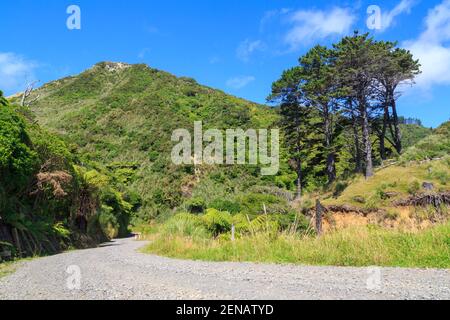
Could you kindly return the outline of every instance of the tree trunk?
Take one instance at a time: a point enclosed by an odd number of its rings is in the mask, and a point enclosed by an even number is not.
[[[394,139],[396,151],[397,151],[400,155],[402,151],[402,137],[400,128],[398,115],[396,107],[396,102],[394,97],[392,93],[391,98],[391,105],[393,117],[394,133]]]
[[[387,129],[389,121],[389,109],[387,105],[387,103],[384,107],[384,113],[382,129],[380,133],[380,155],[382,160],[386,160],[387,159],[385,143]]]
[[[325,135],[325,145],[327,152],[327,168],[328,184],[332,184],[335,180],[336,176],[335,155],[333,149],[332,151],[333,136],[332,138],[333,132],[330,116],[328,111],[329,110],[325,108],[324,115],[325,120],[324,123],[325,129],[324,127]]]
[[[360,144],[358,129],[357,119],[353,113],[352,118],[352,124],[354,140],[355,148],[355,153],[354,155],[356,167],[356,172],[358,173],[362,173],[363,171],[362,158],[362,152]]]
[[[334,153],[329,153],[327,159],[327,167],[328,183],[331,184],[336,180],[336,157]]]
[[[363,141],[365,152],[365,163],[366,167],[365,174],[366,180],[374,175],[373,170],[372,151],[372,147],[370,137],[369,119],[368,114],[366,103],[364,99],[360,99],[360,108],[362,120],[362,129]]]
[[[295,198],[299,200],[302,196],[302,174],[301,163],[301,159],[297,158],[296,160],[295,158],[296,164],[296,171],[297,175],[296,184],[296,194]]]

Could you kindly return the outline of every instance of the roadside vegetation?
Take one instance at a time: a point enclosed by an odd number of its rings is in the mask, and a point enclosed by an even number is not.
[[[450,268],[450,208],[448,203],[426,203],[415,205],[402,200],[442,194],[448,196],[450,188],[450,148],[442,151],[447,155],[440,159],[430,160],[432,156],[420,157],[416,152],[417,148],[413,146],[406,150],[404,154],[417,155],[421,161],[405,161],[401,159],[383,169],[378,169],[370,180],[361,175],[345,181],[339,181],[320,193],[306,193],[301,200],[276,202],[277,197],[269,198],[266,193],[240,197],[212,208],[198,200],[200,210],[181,212],[163,223],[135,229],[151,242],[143,252],[178,258],[213,261],[243,261],[318,265],[363,266],[377,265],[381,266]],[[324,217],[324,235],[318,236],[315,230],[315,199],[320,199],[327,210]],[[442,142],[448,139],[447,122],[423,140]],[[435,155],[436,146],[419,141],[421,155]]]
[[[176,222],[172,221],[161,227],[162,230],[151,237],[152,243],[145,248],[143,252],[176,258],[197,260],[214,261],[256,262],[273,263],[288,263],[310,265],[349,266],[370,266],[436,268],[450,268],[450,223],[438,225],[423,231],[407,231],[383,228],[376,225],[356,226],[338,230],[317,237],[313,234],[304,234],[260,232],[237,237],[236,241],[231,241],[227,235],[216,238],[207,233],[207,228],[189,222],[180,220]]]
[[[313,264],[449,267],[450,121],[435,129],[425,128],[418,119],[404,119],[398,113],[397,100],[404,84],[412,85],[416,76],[420,74],[420,62],[394,42],[376,41],[367,34],[354,33],[329,47],[315,46],[299,59],[297,65],[285,71],[273,85],[268,100],[274,108],[253,103],[201,85],[191,78],[180,77],[143,65],[103,62],[80,74],[49,83],[36,90],[28,92],[30,104],[20,106],[22,100],[20,93],[8,101],[0,95],[0,231],[7,230],[6,235],[0,234],[1,251],[11,252],[13,256],[42,254],[128,235],[130,225],[155,240],[145,251],[174,257],[213,260],[287,262]],[[176,129],[184,128],[192,131],[194,121],[203,121],[204,129],[258,128],[281,128],[280,170],[276,176],[261,176],[260,166],[240,166],[174,165],[170,158],[172,147],[171,134]],[[314,220],[317,199],[324,205],[324,235],[316,235]]]
[[[16,269],[18,265],[18,262],[7,262],[3,263],[0,263],[0,278],[7,276],[15,272]]]
[[[101,167],[94,163],[84,162],[58,137],[37,125],[34,121],[31,114],[26,106],[12,105],[5,100],[0,91],[0,251],[0,260],[58,252],[73,247],[91,246],[121,234],[126,235],[133,206],[125,200],[126,195],[119,191],[120,184],[114,182],[114,178],[101,173]]]

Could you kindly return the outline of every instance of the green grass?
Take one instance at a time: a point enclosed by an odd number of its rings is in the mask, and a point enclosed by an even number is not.
[[[321,237],[282,234],[276,237],[259,234],[252,236],[245,236],[233,242],[222,238],[214,240],[203,238],[169,234],[164,232],[154,238],[153,242],[143,250],[147,253],[156,254],[174,258],[210,261],[228,261],[274,263],[287,263],[311,265],[354,266],[380,266],[434,268],[450,268],[450,223],[436,226],[427,230],[415,233],[395,230],[389,230],[373,226],[355,227],[332,232]]]
[[[355,178],[343,192],[336,198],[330,198],[323,201],[327,205],[348,205],[372,209],[372,207],[380,208],[391,207],[393,201],[410,197],[412,194],[424,192],[422,188],[422,182],[428,182],[433,183],[436,192],[450,191],[450,157],[445,157],[444,159],[432,161],[420,164],[416,163],[410,163],[402,165],[396,165],[382,169],[376,172],[374,176],[367,180],[362,176]],[[394,194],[390,197],[382,197],[387,193]]]
[[[20,261],[14,261],[10,262],[0,262],[0,278],[2,278],[14,273],[16,271],[20,264]]]

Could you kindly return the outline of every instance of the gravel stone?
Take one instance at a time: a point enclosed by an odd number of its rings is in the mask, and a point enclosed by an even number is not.
[[[73,251],[49,257],[40,258],[23,263],[15,273],[0,280],[0,299],[13,300],[120,300],[124,299],[143,300],[177,300],[184,299],[201,300],[205,299],[252,300],[268,300],[363,299],[426,300],[431,299],[450,300],[450,270],[423,269],[383,268],[374,270],[370,268],[324,267],[227,262],[221,263],[179,260],[144,254],[137,251],[147,243],[126,239],[119,239],[95,249]],[[79,289],[69,289],[68,280],[73,274],[66,273],[70,266],[78,266],[81,273]],[[382,275],[374,281],[370,278],[374,274]]]

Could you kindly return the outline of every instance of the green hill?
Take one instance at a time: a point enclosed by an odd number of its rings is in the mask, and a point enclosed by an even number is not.
[[[112,174],[119,177],[127,189],[140,203],[139,217],[145,220],[158,216],[185,203],[188,198],[201,196],[201,201],[212,202],[217,198],[238,193],[255,185],[274,185],[273,180],[262,181],[257,168],[231,167],[210,168],[202,166],[196,174],[194,166],[177,167],[172,164],[170,157],[172,146],[171,137],[173,130],[180,128],[192,129],[195,121],[203,121],[205,128],[267,128],[278,119],[277,112],[270,108],[246,101],[198,84],[195,80],[188,78],[178,78],[168,73],[150,68],[145,65],[132,65],[104,62],[78,75],[49,83],[34,92],[40,98],[32,107],[39,123],[44,127],[61,135],[68,144],[84,157],[82,161],[100,163]]]
[[[404,153],[400,158],[404,161],[419,161],[432,159],[445,157],[450,154],[450,121],[447,121],[439,127],[437,129],[433,130],[432,134],[427,136],[413,145],[408,149]]]

